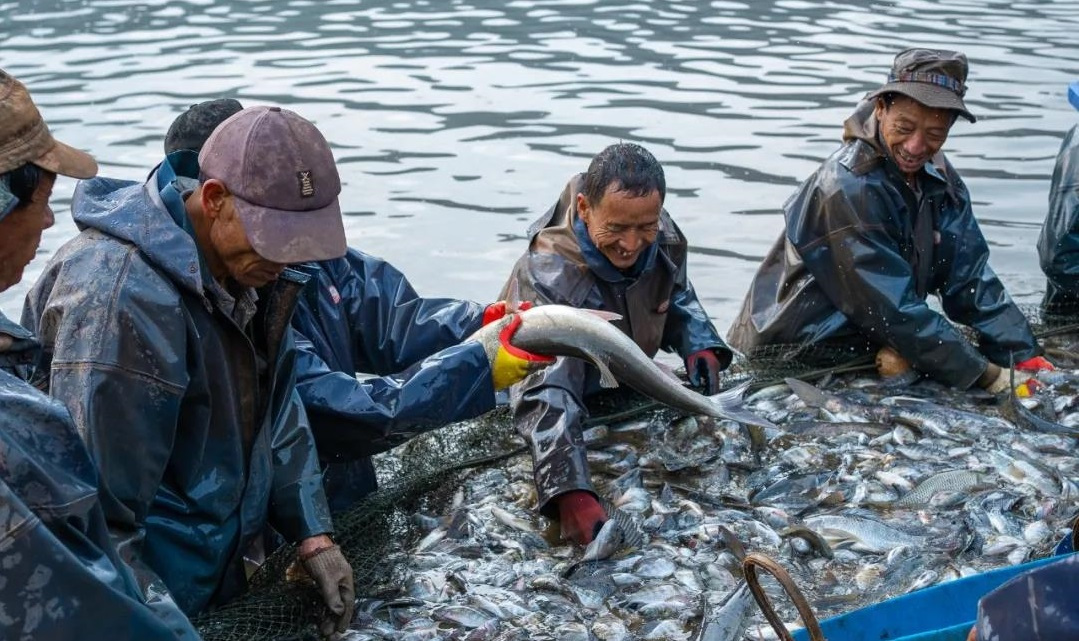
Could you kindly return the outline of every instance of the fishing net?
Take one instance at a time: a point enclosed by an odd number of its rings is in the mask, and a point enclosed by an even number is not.
[[[483,416],[422,435],[386,455],[375,457],[380,488],[347,512],[335,515],[336,540],[353,568],[357,595],[371,597],[390,593],[403,582],[402,571],[408,560],[408,553],[426,531],[415,523],[414,514],[443,514],[468,474],[525,452],[524,444],[514,430],[508,409],[501,407]],[[319,639],[316,625],[325,611],[314,585],[294,566],[295,548],[287,545],[274,552],[251,577],[249,592],[233,602],[196,618],[194,623],[206,641],[281,641]],[[724,375],[724,388],[747,382],[752,390],[782,382],[786,376],[810,380],[831,374],[873,369],[873,355],[867,347],[863,351],[845,346],[770,345],[738,357]],[[1057,356],[1074,353],[1079,364],[1079,314],[1048,314],[1036,305],[1022,308],[1037,333]],[[657,403],[628,390],[617,389],[589,399],[590,416],[585,426],[628,419],[656,409]]]

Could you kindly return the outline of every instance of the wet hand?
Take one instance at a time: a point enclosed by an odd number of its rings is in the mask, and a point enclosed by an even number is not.
[[[1043,357],[1037,356],[1015,364],[1014,370],[1033,373],[1040,371],[1055,371],[1055,366]]]
[[[524,311],[533,307],[532,303],[528,301],[522,301],[516,304],[516,308],[511,308],[510,303],[503,300],[491,304],[486,307],[483,314],[482,327],[499,320],[506,316],[507,313],[511,313],[515,311]]]
[[[339,548],[328,536],[321,535],[306,539],[300,543],[299,559],[309,576],[313,579],[320,591],[324,602],[331,614],[324,619],[320,626],[320,632],[325,636],[346,631],[351,622],[355,605],[355,595],[352,569]]]
[[[685,364],[688,377],[691,384],[696,387],[703,387],[707,395],[713,395],[719,392],[721,366],[718,357],[712,349],[704,349],[693,353],[686,357]]]
[[[554,499],[558,505],[559,517],[563,539],[571,540],[581,545],[587,545],[592,541],[607,519],[607,514],[591,492],[583,490],[575,490],[560,495]]]

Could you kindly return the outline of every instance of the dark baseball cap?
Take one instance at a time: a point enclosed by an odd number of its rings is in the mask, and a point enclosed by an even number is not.
[[[225,120],[210,134],[199,155],[199,166],[204,177],[221,180],[234,197],[237,211],[251,245],[261,257],[279,263],[294,263],[334,259],[346,254],[346,241],[338,197],[341,187],[338,171],[328,143],[315,125],[294,112],[278,107],[257,106],[244,109]]]
[[[62,143],[54,139],[25,86],[12,76],[0,69],[0,175],[29,163],[58,174],[80,179],[87,179],[96,175],[98,167],[92,156]]]
[[[866,95],[867,101],[886,93],[893,92],[907,96],[928,107],[953,110],[971,122],[975,122],[976,118],[967,108],[963,100],[967,88],[965,84],[968,73],[967,57],[963,54],[954,51],[914,48],[901,51],[895,58],[886,85]]]
[[[229,98],[222,98],[191,105],[189,109],[179,115],[169,127],[164,140],[164,150],[166,155],[183,148],[198,153],[213,130],[226,119],[243,109],[239,101]]]

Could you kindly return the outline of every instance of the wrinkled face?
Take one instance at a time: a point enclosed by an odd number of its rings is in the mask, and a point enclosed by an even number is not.
[[[637,259],[656,239],[659,229],[659,223],[662,201],[658,189],[643,196],[637,196],[619,190],[621,185],[613,182],[598,203],[590,204],[584,194],[577,193],[578,214],[588,229],[590,239],[607,259],[618,269],[624,270],[633,266]]]
[[[24,269],[33,259],[40,242],[42,231],[52,226],[54,222],[54,215],[48,203],[56,176],[52,172],[42,171],[37,187],[29,201],[22,203],[0,222],[0,292],[18,283],[22,278]]]
[[[210,215],[209,239],[218,263],[222,266],[228,277],[243,286],[257,288],[277,279],[286,265],[264,259],[254,250],[247,237],[242,222],[236,212],[234,195],[226,194],[216,198],[207,210]]]
[[[956,115],[950,110],[928,107],[908,97],[900,95],[896,97],[892,105],[888,107],[882,99],[878,99],[876,107],[876,116],[880,124],[881,135],[888,150],[903,174],[913,176],[942,148]]]

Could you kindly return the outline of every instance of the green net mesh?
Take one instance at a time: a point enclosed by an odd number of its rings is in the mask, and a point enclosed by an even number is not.
[[[523,441],[516,435],[508,409],[501,407],[483,416],[422,435],[395,450],[391,455],[376,457],[380,488],[347,512],[335,515],[336,539],[353,568],[357,595],[374,596],[400,584],[400,571],[423,531],[411,519],[415,513],[442,513],[467,474],[525,452]],[[293,568],[295,549],[288,545],[274,552],[251,577],[249,592],[233,602],[196,618],[194,623],[206,641],[279,641],[320,638],[316,626],[325,609],[312,583]],[[736,359],[723,378],[725,388],[748,381],[752,390],[779,383],[788,376],[809,380],[830,374],[874,369],[872,353],[831,346],[771,345]],[[1079,315],[1047,314],[1037,306],[1026,306],[1022,308],[1052,358],[1071,358],[1073,366],[1079,365]],[[656,402],[621,388],[590,399],[587,426],[626,419],[657,409]]]

